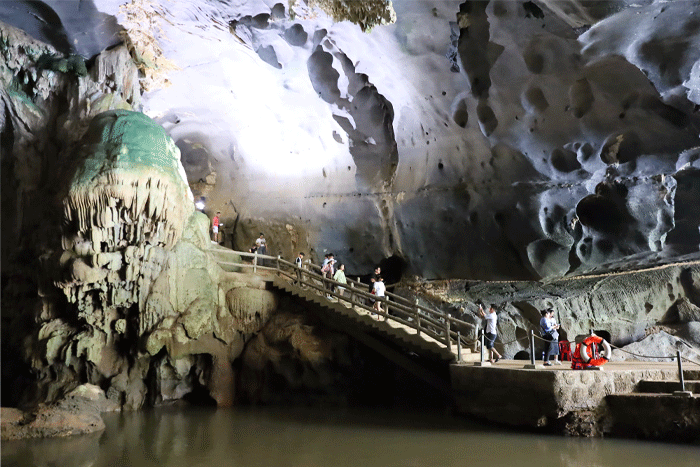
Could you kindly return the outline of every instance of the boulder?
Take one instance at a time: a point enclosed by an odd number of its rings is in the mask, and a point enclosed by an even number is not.
[[[106,399],[104,392],[98,387],[90,384],[86,384],[77,387],[55,404],[40,404],[34,409],[26,412],[13,408],[1,408],[1,415],[2,441],[28,438],[61,437],[91,433],[103,430],[105,426],[99,413],[119,410],[120,406]]]

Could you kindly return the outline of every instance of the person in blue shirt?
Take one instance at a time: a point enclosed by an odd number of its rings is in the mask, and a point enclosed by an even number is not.
[[[540,323],[542,338],[546,340],[544,352],[544,366],[550,366],[554,364],[558,365],[561,364],[557,358],[559,351],[559,347],[558,342],[559,336],[558,332],[559,326],[556,322],[553,316],[553,309],[549,308],[541,312],[542,316]],[[554,357],[554,361],[549,361],[552,356]]]

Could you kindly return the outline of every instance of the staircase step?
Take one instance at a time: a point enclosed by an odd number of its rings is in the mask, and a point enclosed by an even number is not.
[[[635,389],[635,393],[641,393],[672,394],[673,392],[681,390],[680,381],[651,381],[643,380],[638,383]],[[685,380],[685,390],[695,393],[700,393],[700,380]]]

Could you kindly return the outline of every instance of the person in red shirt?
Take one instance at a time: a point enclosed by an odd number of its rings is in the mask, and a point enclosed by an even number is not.
[[[219,241],[220,213],[218,210],[215,216],[212,220],[212,241],[218,245]]]

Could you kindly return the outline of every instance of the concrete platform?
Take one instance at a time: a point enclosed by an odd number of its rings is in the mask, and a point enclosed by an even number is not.
[[[502,360],[490,366],[482,367],[467,363],[450,365],[450,375],[458,410],[462,413],[508,425],[536,427],[551,431],[590,436],[600,435],[606,428],[606,398],[611,395],[634,394],[641,381],[665,381],[671,383],[678,380],[677,363],[623,362],[610,362],[604,365],[602,371],[572,370],[564,361],[562,365],[532,369],[524,369],[529,361]],[[700,368],[684,371],[687,380],[700,379]]]

